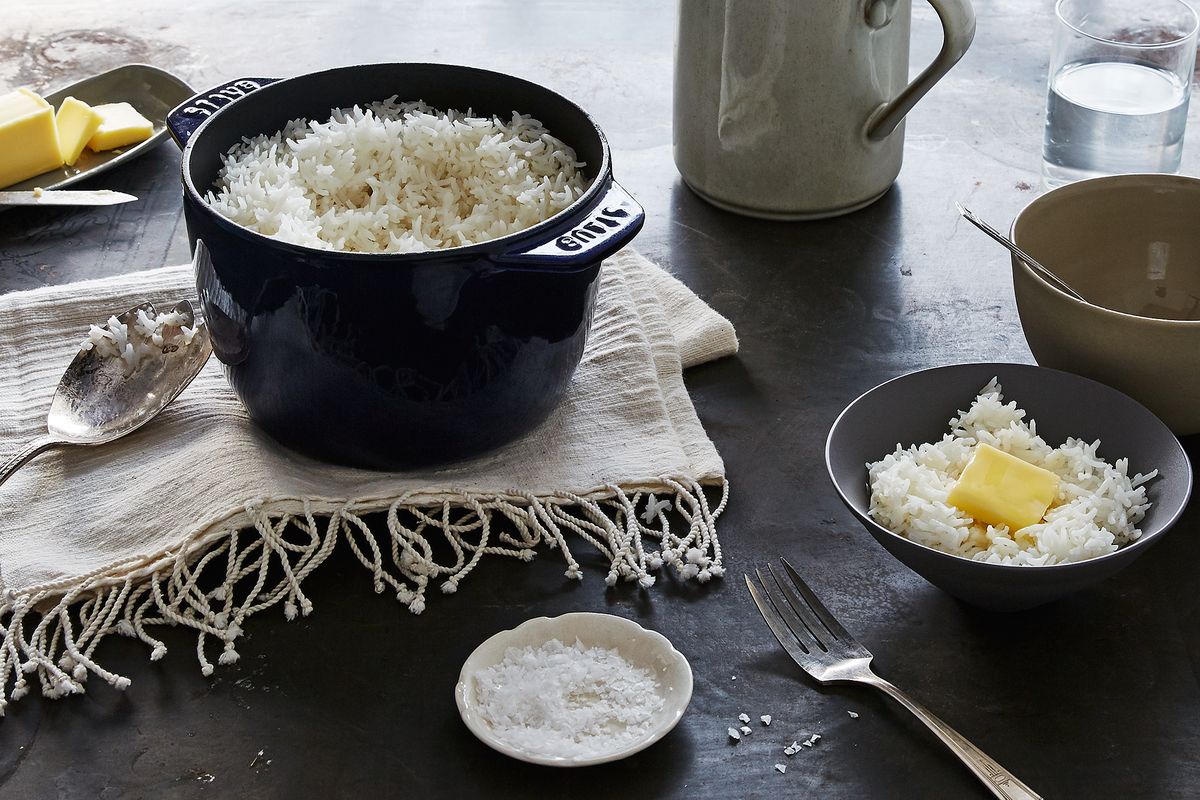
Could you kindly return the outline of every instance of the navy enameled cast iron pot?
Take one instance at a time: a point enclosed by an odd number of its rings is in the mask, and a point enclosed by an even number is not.
[[[613,181],[608,144],[601,130],[581,108],[550,90],[511,76],[467,67],[425,64],[380,64],[338,68],[282,80],[241,78],[193,99],[172,110],[167,123],[181,148],[185,220],[193,247],[202,239],[211,259],[198,259],[197,286],[216,352],[237,394],[256,423],[280,443],[322,460],[380,469],[397,469],[457,460],[509,442],[543,421],[560,401],[581,358],[594,307],[601,260],[625,245],[644,223],[643,209]],[[320,250],[282,242],[243,228],[214,211],[204,199],[218,175],[220,156],[243,137],[278,131],[293,118],[327,119],[331,108],[372,102],[395,95],[441,108],[471,109],[478,114],[508,116],[514,111],[532,115],[576,151],[592,181],[586,193],[568,209],[525,231],[476,245],[410,254],[361,254]]]

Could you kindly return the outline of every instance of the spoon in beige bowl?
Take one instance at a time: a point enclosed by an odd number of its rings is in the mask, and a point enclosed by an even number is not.
[[[956,208],[962,216],[993,239],[1004,246],[1024,262],[1050,284],[1072,297],[1084,303],[1091,303],[1054,273],[1028,254],[1007,237],[985,222],[960,203],[956,203]]]
[[[197,324],[191,304],[186,299],[173,306],[194,333],[186,343],[166,346],[164,353],[155,351],[144,357],[127,375],[128,363],[120,356],[102,355],[97,347],[81,349],[67,368],[57,387],[47,419],[47,433],[30,442],[0,468],[0,484],[35,456],[51,448],[70,445],[91,446],[111,442],[136,430],[155,417],[188,386],[207,361],[212,350],[207,328],[202,321]],[[132,332],[141,310],[152,319],[157,316],[153,305],[145,301],[116,317]]]

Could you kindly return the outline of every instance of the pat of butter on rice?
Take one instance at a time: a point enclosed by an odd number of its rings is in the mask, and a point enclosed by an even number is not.
[[[868,466],[871,491],[870,515],[877,523],[913,541],[960,556],[990,563],[1027,566],[1039,566],[1075,562],[1105,555],[1141,537],[1138,526],[1150,506],[1144,484],[1158,475],[1157,470],[1129,477],[1127,458],[1110,463],[1097,455],[1100,440],[1090,443],[1072,437],[1057,448],[1049,446],[1036,432],[1036,425],[1015,402],[1004,403],[1001,386],[994,378],[977,396],[969,409],[950,421],[950,431],[938,442],[903,447]],[[1059,489],[1042,521],[1012,532],[1006,525],[983,525],[947,501],[949,496],[980,443],[987,444],[1059,476]]]

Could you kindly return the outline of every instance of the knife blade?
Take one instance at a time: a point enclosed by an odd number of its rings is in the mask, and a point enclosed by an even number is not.
[[[120,204],[138,200],[136,196],[111,190],[36,190],[34,191],[0,191],[0,205],[25,206],[41,205],[54,206],[103,206]]]

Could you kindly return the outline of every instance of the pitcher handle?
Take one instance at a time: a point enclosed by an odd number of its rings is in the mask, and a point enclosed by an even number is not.
[[[963,56],[974,38],[976,27],[975,15],[970,0],[929,0],[941,22],[944,34],[943,46],[934,61],[893,100],[878,107],[867,120],[865,135],[869,141],[880,141],[889,136],[912,108]],[[876,6],[883,4],[886,0],[875,0],[868,4],[868,19]]]

